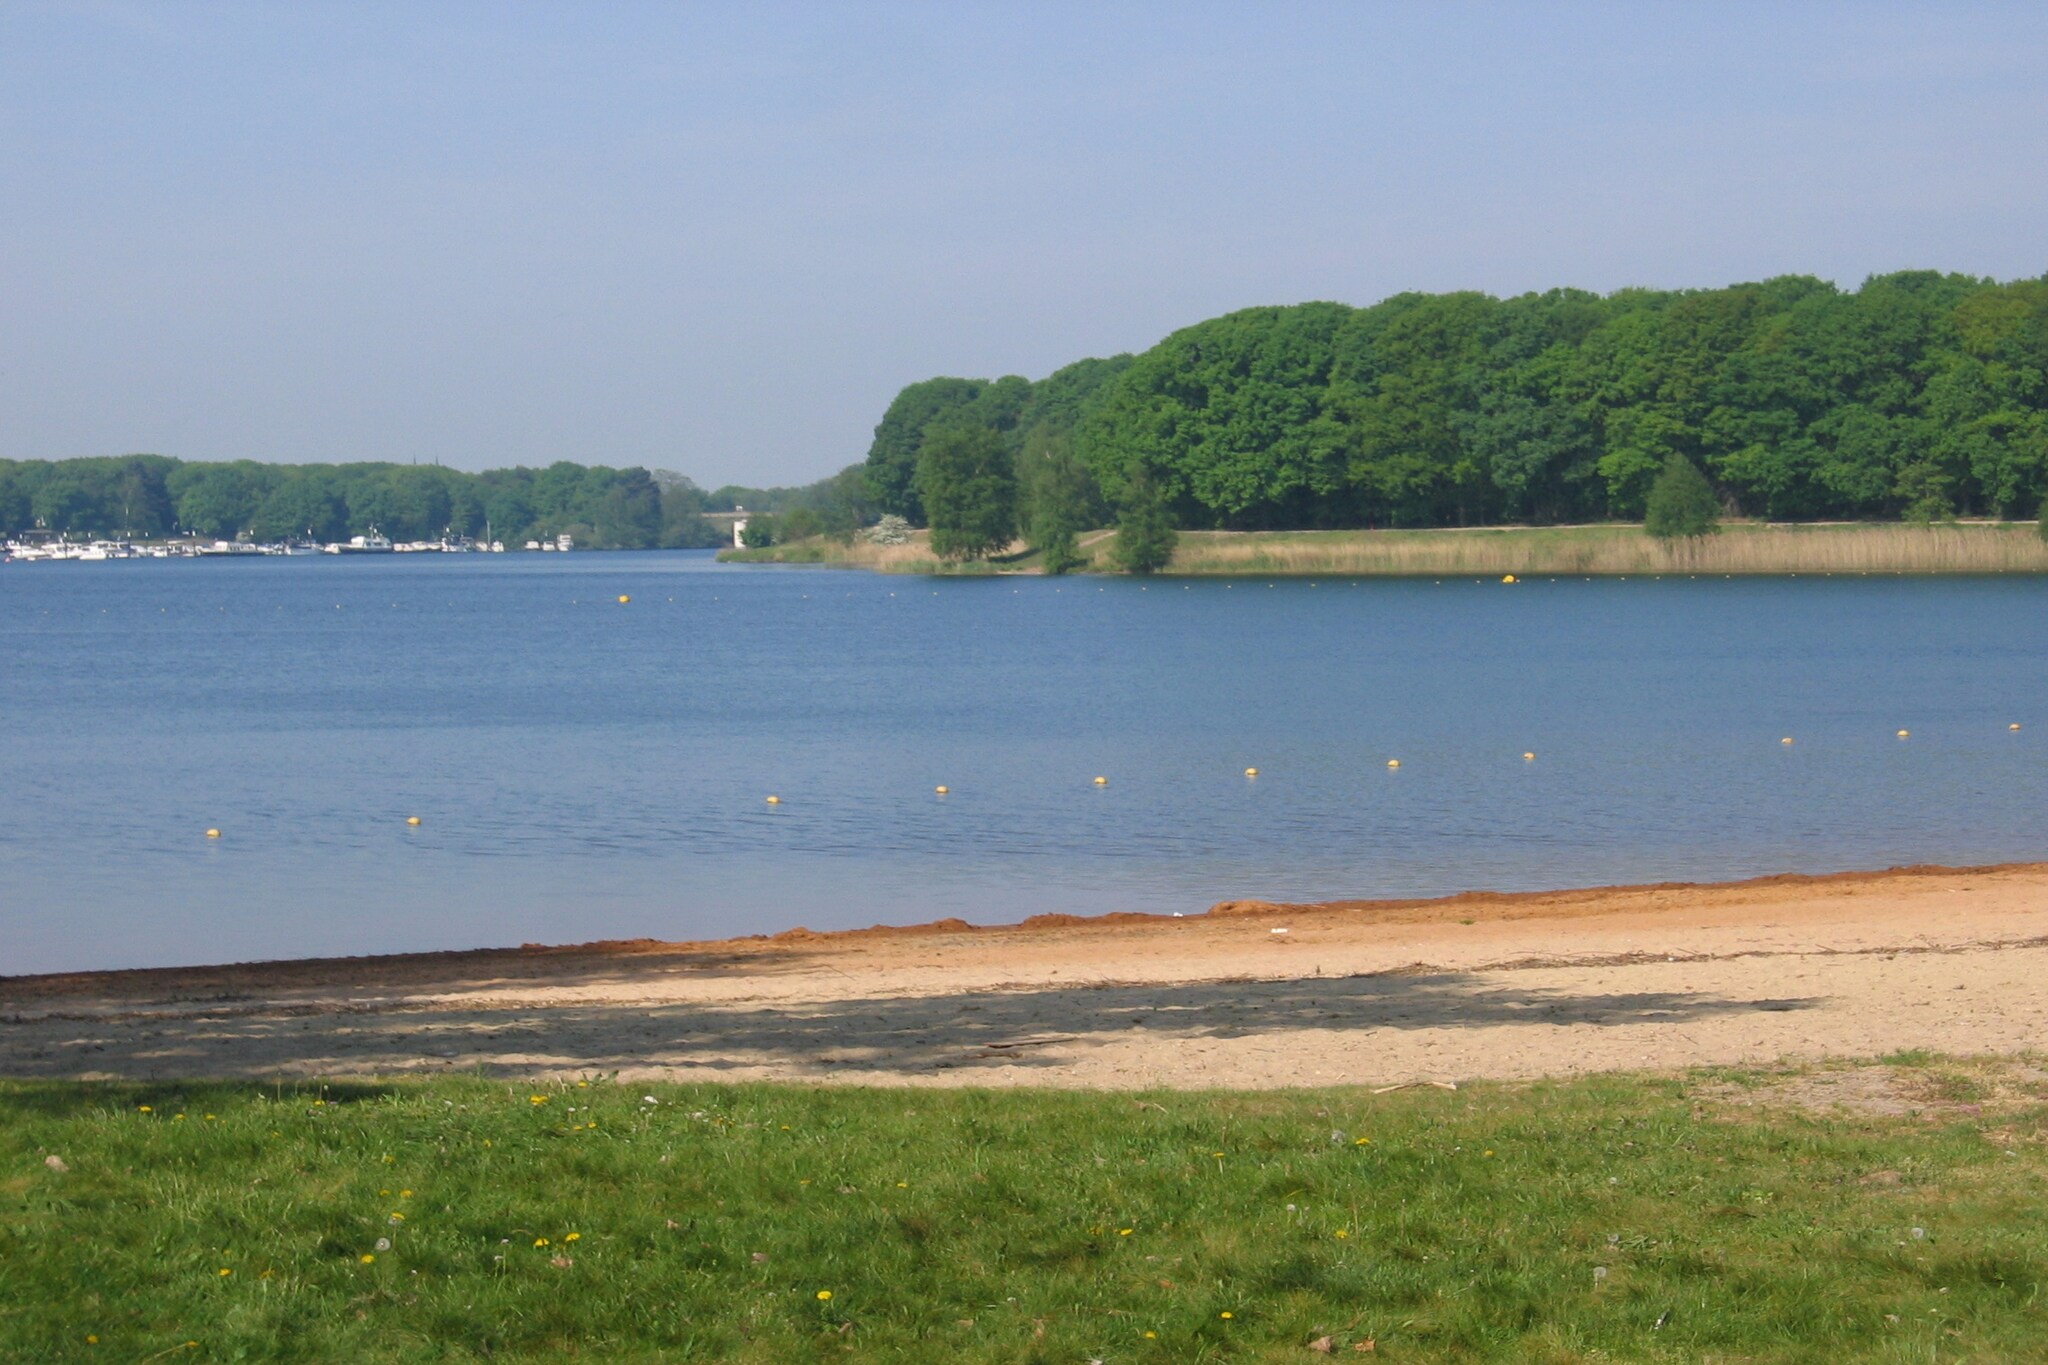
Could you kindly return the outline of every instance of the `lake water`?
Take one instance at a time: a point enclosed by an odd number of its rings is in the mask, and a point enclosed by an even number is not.
[[[958,917],[993,923],[1045,911],[1200,911],[1219,899],[1388,896],[2048,857],[2048,582],[2031,578],[1543,581],[930,580],[811,569],[719,567],[701,553],[287,559],[4,566],[0,587],[0,973],[635,937],[688,938]]]

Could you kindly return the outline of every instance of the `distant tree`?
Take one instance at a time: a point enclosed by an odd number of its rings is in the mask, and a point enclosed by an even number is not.
[[[165,478],[174,465],[172,461],[159,456],[131,456],[120,461],[113,488],[114,498],[120,505],[120,529],[124,535],[155,536],[168,530],[173,519]]]
[[[1140,475],[1127,482],[1128,493],[1118,521],[1118,532],[1112,558],[1117,567],[1126,573],[1148,575],[1167,567],[1178,542],[1170,510],[1149,475]]]
[[[877,545],[892,546],[907,544],[912,540],[912,527],[906,518],[893,514],[884,514],[872,525],[859,533],[860,538]]]
[[[1045,573],[1059,576],[1082,566],[1086,561],[1077,548],[1078,533],[1101,524],[1107,518],[1101,492],[1086,464],[1080,459],[1069,432],[1042,425],[1030,432],[1019,460],[1018,482],[1027,539],[1040,554]]]
[[[1667,458],[1663,469],[1649,490],[1645,506],[1645,531],[1658,539],[1691,538],[1711,534],[1718,530],[1719,505],[1711,486],[1695,464],[1682,454],[1674,453]]]
[[[0,534],[6,534],[26,527],[31,521],[30,500],[28,494],[23,490],[19,477],[15,472],[0,464]]]
[[[44,479],[33,495],[32,508],[34,516],[51,530],[70,533],[85,533],[105,528],[112,519],[95,480],[82,470],[71,470],[60,464],[55,472]]]
[[[906,386],[891,403],[877,427],[864,468],[870,494],[882,511],[899,515],[921,525],[926,515],[916,485],[916,472],[928,429],[963,417],[981,395],[986,381],[941,376]]]
[[[660,489],[661,523],[660,545],[664,548],[710,548],[722,544],[724,539],[703,515],[706,505],[706,495],[693,481],[673,471],[653,471],[653,478]]]
[[[776,517],[767,513],[749,514],[745,520],[746,524],[741,532],[741,538],[745,548],[754,549],[766,548],[779,543],[780,537]]]
[[[268,541],[279,541],[304,536],[323,541],[340,540],[347,527],[347,507],[330,479],[315,475],[294,478],[282,483],[267,496],[253,514],[250,529],[257,538]]]
[[[1012,462],[1000,434],[990,428],[961,422],[928,431],[918,461],[915,485],[931,528],[931,546],[944,559],[982,558],[1006,547],[1016,534],[1016,481]]]
[[[212,537],[231,537],[248,528],[258,504],[269,491],[273,471],[249,461],[215,464],[186,464],[176,470],[167,481],[178,523],[188,531]]]
[[[807,506],[800,506],[777,518],[780,536],[784,543],[813,537],[822,533],[824,529],[823,519],[817,511]]]
[[[616,472],[595,508],[594,523],[597,543],[604,548],[642,549],[657,546],[662,533],[662,502],[659,490],[645,468],[634,467]]]
[[[1901,514],[1903,520],[1924,525],[1952,519],[1956,515],[1950,493],[1951,480],[1935,462],[1922,460],[1909,463],[1900,470],[1895,490],[1904,503]]]

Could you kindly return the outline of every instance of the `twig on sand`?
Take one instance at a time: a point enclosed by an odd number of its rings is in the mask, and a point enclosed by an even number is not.
[[[1370,1093],[1377,1095],[1413,1088],[1431,1087],[1454,1092],[1459,1088],[1455,1083],[1438,1080],[1418,1080],[1374,1088]]]
[[[1074,1040],[1075,1035],[1054,1035],[1048,1036],[997,1042],[990,1042],[972,1045],[976,1048],[991,1051],[1053,1045]]]

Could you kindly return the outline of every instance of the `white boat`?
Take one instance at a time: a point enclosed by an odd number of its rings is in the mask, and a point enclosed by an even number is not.
[[[373,527],[368,534],[354,536],[348,542],[327,544],[325,552],[331,554],[381,554],[394,552],[393,543]]]

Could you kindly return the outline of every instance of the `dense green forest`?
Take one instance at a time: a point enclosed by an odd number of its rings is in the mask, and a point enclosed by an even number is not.
[[[724,487],[707,492],[676,472],[556,463],[542,469],[514,468],[471,474],[436,466],[365,463],[302,466],[253,462],[195,463],[152,454],[52,461],[0,461],[0,535],[40,526],[72,536],[162,537],[177,534],[272,541],[306,536],[326,542],[377,529],[399,541],[435,539],[447,532],[482,539],[486,534],[514,545],[567,532],[587,548],[694,548],[725,544],[725,533],[705,521],[703,514],[745,508],[752,514],[778,514],[783,537],[849,533],[879,516],[862,465],[809,485],[783,488]]]
[[[1017,525],[1035,544],[1108,519],[1201,528],[1282,529],[1574,522],[1642,518],[1650,489],[1676,456],[1698,467],[1726,513],[1778,519],[1939,519],[1957,515],[2033,517],[2048,490],[2048,278],[2010,283],[1919,270],[1871,278],[1853,293],[1808,276],[1692,291],[1625,290],[1605,296],[1569,289],[1502,299],[1479,293],[1402,294],[1363,309],[1330,302],[1243,310],[1178,331],[1142,355],[1079,362],[1043,380],[934,378],[904,388],[878,425],[865,468],[878,509],[921,522],[969,517],[977,529],[952,543],[977,548],[1007,498]],[[994,436],[1014,484],[991,491],[988,465],[962,459],[966,432]]]
[[[1075,534],[1114,521],[1124,530],[1119,562],[1143,572],[1172,554],[1172,528],[1297,529],[1636,520],[1675,460],[1698,469],[1722,512],[1775,519],[1938,519],[1959,515],[2033,517],[2048,492],[2048,278],[2006,282],[1916,270],[1871,278],[1853,293],[1808,276],[1692,291],[1402,294],[1363,309],[1329,302],[1243,310],[1178,331],[1141,355],[1075,362],[1040,381],[940,377],[908,385],[886,409],[865,462],[803,488],[700,488],[676,473],[557,464],[468,474],[432,465],[193,463],[152,455],[0,463],[0,532],[40,525],[74,535],[340,538],[376,527],[399,540],[485,533],[512,543],[565,532],[596,549],[720,544],[704,513],[747,508],[754,542],[850,533],[888,513],[934,528],[934,549],[959,558],[998,553],[1014,531],[1045,552],[1048,567],[1072,563]]]
[[[251,462],[192,463],[153,454],[54,461],[0,461],[0,532],[39,526],[73,535],[157,537],[175,534],[279,540],[304,536],[327,542],[377,529],[399,541],[439,538],[445,531],[480,539],[486,534],[512,544],[567,532],[590,548],[696,547],[720,543],[721,537],[701,516],[713,499],[681,476],[559,462],[542,469],[516,468],[469,474],[437,466],[376,463],[289,465]]]

